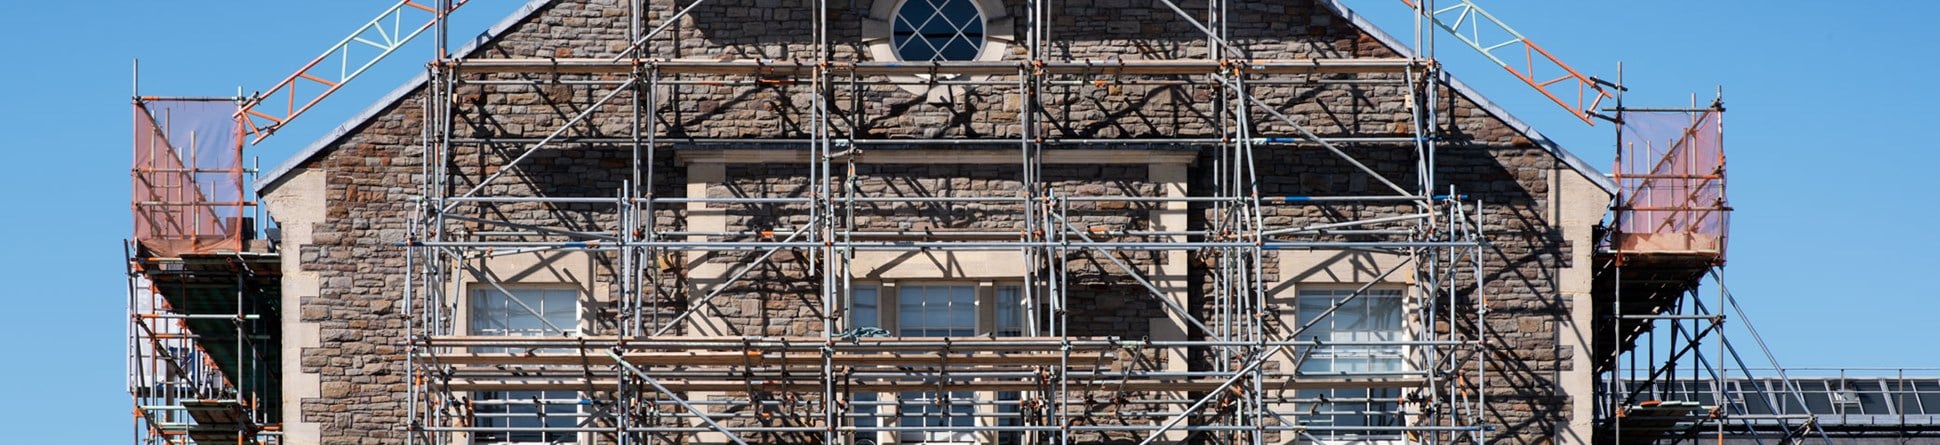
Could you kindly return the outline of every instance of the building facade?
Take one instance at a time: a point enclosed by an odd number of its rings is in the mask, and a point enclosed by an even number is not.
[[[1050,3],[997,0],[696,1],[534,1],[263,179],[259,191],[280,229],[280,416],[283,443],[702,443],[1589,442],[1592,428],[1591,254],[1615,185],[1341,5],[1327,0],[1188,4],[1102,0]]]

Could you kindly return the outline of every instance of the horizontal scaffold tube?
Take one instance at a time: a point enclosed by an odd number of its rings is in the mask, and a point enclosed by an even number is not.
[[[821,73],[837,75],[915,75],[938,74],[997,75],[1029,73],[1069,75],[1191,75],[1239,72],[1253,74],[1304,74],[1401,73],[1411,68],[1419,68],[1424,61],[1402,58],[1264,59],[1205,60],[1201,59],[1146,60],[1130,59],[1051,61],[956,61],[910,62],[869,61],[823,63],[817,60],[743,59],[667,59],[615,60],[582,58],[474,58],[444,62],[455,73],[482,74],[501,73],[600,74],[624,74],[628,73],[749,75],[769,78],[787,76],[809,76]]]
[[[978,370],[941,370],[934,367],[889,371],[893,366],[854,368],[846,366],[838,382],[882,381],[923,382],[932,386],[936,381],[967,383],[973,378],[986,384],[1002,380],[1027,381],[1042,377],[1035,369],[1036,365],[1020,365],[1012,368],[1033,368],[1021,371],[993,371],[980,369],[1002,369],[994,366],[978,366]],[[771,381],[818,381],[824,378],[819,374],[803,372],[796,368],[820,365],[812,363],[788,368],[766,365],[748,367],[698,368],[684,367],[680,370],[647,370],[647,374],[660,378],[739,380],[743,377]],[[1413,386],[1422,382],[1427,371],[1418,371],[1409,374],[1360,374],[1336,375],[1275,372],[1261,374],[1285,382],[1299,381],[1303,384],[1334,387],[1398,387]],[[453,368],[445,378],[521,380],[573,379],[583,377],[586,369],[611,367],[580,364],[543,368],[530,365],[504,364],[507,369],[487,368]],[[1113,386],[1117,381],[1130,379],[1180,381],[1199,378],[1226,377],[1231,373],[1207,372],[1136,372],[1092,370],[1089,365],[1082,375],[1070,374],[1064,380],[1094,385]]]
[[[865,251],[900,251],[923,250],[956,251],[987,250],[1011,250],[1023,248],[1055,248],[1140,251],[1167,251],[1203,249],[1258,248],[1265,250],[1393,249],[1475,247],[1485,245],[1482,241],[1299,242],[1295,241],[1239,242],[1134,242],[972,241],[957,242],[935,241],[833,241],[833,247]],[[784,242],[762,241],[724,242],[663,241],[608,242],[586,241],[545,242],[541,241],[415,241],[394,244],[403,247],[506,248],[543,248],[573,250],[617,250],[623,248],[653,248],[665,250],[722,251],[771,249],[777,248],[817,249],[829,246],[819,242]]]
[[[1316,395],[1308,397],[1286,397],[1270,396],[1263,398],[1270,403],[1321,403],[1332,402],[1351,403],[1388,402],[1396,399],[1389,397],[1326,397]],[[762,398],[756,399],[729,397],[687,401],[695,406],[785,406],[801,402]],[[539,398],[539,405],[567,406],[596,404],[612,399],[573,398]],[[1175,404],[1193,401],[1182,399],[1115,398],[1115,403],[1144,405],[1163,404]],[[894,400],[863,401],[850,399],[844,403],[851,406],[876,407],[891,407],[905,404]],[[474,406],[532,404],[532,399],[502,400],[472,400]],[[1016,406],[1026,403],[1022,400],[977,400],[977,404],[995,406]],[[991,418],[1004,417],[1016,418],[1018,413],[987,412],[961,415]],[[1088,398],[1080,394],[1075,394],[1061,403],[1082,404],[1088,400],[1094,403],[1098,401],[1095,396]],[[580,417],[601,415],[597,413],[583,412],[579,413],[547,414]],[[1138,411],[1140,415],[1173,414],[1160,411]],[[874,417],[875,415],[852,412],[844,417]],[[866,390],[855,390],[848,393],[871,393]],[[1038,400],[1047,400],[1042,397],[1034,397]],[[1413,409],[1403,411],[1413,413]]]
[[[482,377],[440,379],[437,386],[452,391],[558,391],[613,390],[620,387],[618,380],[578,378],[531,378],[521,379]],[[723,379],[695,380],[670,378],[659,381],[665,391],[678,392],[706,391],[711,392],[820,392],[827,382],[817,379],[786,380],[776,379]],[[1103,392],[1210,391],[1219,390],[1226,379],[1208,379],[1185,380],[1147,380],[1097,381],[1091,390]],[[1359,381],[1303,378],[1278,378],[1259,381],[1267,388],[1294,390],[1348,388],[1407,388],[1424,386],[1425,382],[1419,379],[1391,380],[1363,380]],[[1035,391],[1044,389],[1044,383],[1035,381],[970,381],[966,382],[924,383],[919,387],[952,391]],[[892,386],[909,384],[905,379],[885,378],[872,381],[862,381],[858,384]],[[651,374],[634,375],[658,377]]]
[[[1032,426],[838,426],[833,429],[841,432],[900,431],[921,432],[1046,431],[1106,432],[1119,431],[1150,431],[1160,429],[1158,425],[1110,424],[1074,424],[1066,426],[1037,425]],[[1170,428],[1175,431],[1357,431],[1424,432],[1468,432],[1485,431],[1488,427],[1476,426],[1333,426],[1311,425],[1186,425]],[[419,427],[409,427],[412,431],[455,432],[613,432],[617,428],[609,427]],[[729,431],[755,433],[810,432],[820,433],[829,430],[823,427],[745,426],[729,428]],[[630,433],[699,433],[716,431],[706,427],[629,427],[624,430]],[[1287,416],[1306,415],[1305,411],[1281,413]]]
[[[1226,139],[1222,138],[1162,137],[1134,138],[1082,138],[1047,136],[1033,141],[1048,145],[1221,145],[1239,142],[1273,145],[1300,145],[1317,143],[1307,138],[1261,137]],[[1018,138],[981,137],[947,138],[837,138],[826,141],[836,147],[871,145],[903,146],[908,145],[1000,145],[1013,148],[1019,142]],[[738,146],[761,145],[779,145],[800,146],[821,142],[813,139],[785,138],[709,138],[657,135],[653,145],[675,146],[692,145],[727,145]],[[1413,137],[1391,136],[1336,136],[1320,136],[1321,141],[1336,143],[1379,144],[1413,144],[1422,141]],[[544,138],[487,136],[483,137],[453,138],[452,142],[462,144],[529,144],[538,142]],[[566,136],[551,140],[557,142],[588,144],[632,144],[641,143],[629,138],[602,136]]]
[[[1448,346],[1477,344],[1473,341],[1435,340],[1418,340],[1341,342],[1309,340],[1226,341],[1201,340],[1150,341],[1103,338],[1007,337],[1000,339],[981,337],[953,338],[929,337],[875,337],[826,339],[818,337],[665,337],[658,338],[601,336],[557,337],[509,336],[435,336],[410,340],[424,347],[582,348],[637,350],[777,350],[820,351],[825,348],[838,351],[915,350],[935,352],[950,351],[1015,351],[1021,348],[1045,348],[1049,350],[1109,350],[1134,348],[1204,347],[1339,346],[1367,346],[1388,345],[1411,346]]]
[[[919,203],[948,202],[989,203],[1008,203],[1034,201],[1063,202],[1243,202],[1252,199],[1247,197],[1174,196],[1049,196],[1035,199],[1017,196],[842,196],[843,201],[882,203],[906,202]],[[433,198],[444,203],[597,203],[618,204],[628,199],[600,197],[473,196]],[[1262,204],[1283,203],[1364,201],[1378,202],[1441,201],[1449,199],[1451,195],[1434,195],[1430,197],[1385,195],[1367,195],[1363,196],[1262,196]],[[810,197],[655,197],[629,199],[636,204],[649,202],[670,203],[770,204],[777,203],[816,203],[817,199]],[[1458,194],[1455,199],[1464,199]],[[416,202],[422,198],[411,198]]]

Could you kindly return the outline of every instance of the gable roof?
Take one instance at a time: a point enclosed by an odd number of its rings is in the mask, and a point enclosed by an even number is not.
[[[324,154],[325,149],[332,146],[364,124],[426,84],[429,80],[429,73],[420,72],[407,82],[383,96],[366,108],[348,119],[329,132],[315,140],[293,156],[267,172],[257,180],[255,191],[259,195],[275,187],[299,166]],[[455,52],[454,56],[460,58],[468,57],[503,35],[514,26],[524,21],[553,0],[528,0],[525,4],[493,25],[488,30],[473,37]]]
[[[323,155],[326,150],[373,118],[428,82],[429,73],[420,73],[404,84],[390,92],[264,175],[257,182],[256,191],[259,195],[275,187],[299,166]],[[1565,149],[1446,71],[1438,71],[1441,81],[1456,92],[1560,160],[1567,166],[1612,195],[1618,193],[1615,182],[1583,160]],[[525,21],[554,0],[528,0],[526,4],[469,41],[453,54],[459,58],[467,57],[503,35],[514,26]],[[1359,30],[1374,38],[1391,50],[1404,57],[1418,57],[1416,52],[1337,0],[1325,0],[1319,2],[1337,15],[1347,18]]]
[[[1538,132],[1533,128],[1452,75],[1446,70],[1441,70],[1439,76],[1441,81],[1458,94],[1524,136],[1605,191],[1614,195],[1618,192],[1617,184],[1602,172],[1563,148],[1553,140]],[[1392,51],[1409,58],[1418,57],[1418,53],[1343,4],[1338,0],[1324,0],[1322,3],[1339,15],[1349,19],[1354,26],[1374,38]]]

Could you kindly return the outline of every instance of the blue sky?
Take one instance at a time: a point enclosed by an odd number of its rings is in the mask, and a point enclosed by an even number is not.
[[[1940,247],[1940,196],[1924,185],[1940,155],[1925,136],[1940,118],[1931,81],[1940,33],[1928,18],[1940,12],[1940,2],[1864,1],[1860,2],[1635,0],[1619,2],[1493,0],[1482,4],[1588,74],[1612,77],[1623,61],[1632,105],[1684,105],[1693,93],[1707,99],[1719,84],[1726,89],[1731,201],[1736,206],[1727,279],[1782,362],[1789,366],[1940,367],[1940,350],[1924,340],[1939,307],[1929,278],[1940,262],[1928,249]],[[143,59],[143,94],[220,96],[266,88],[390,3],[384,0],[308,2],[202,1],[0,2],[0,41],[10,42],[0,80],[0,143],[11,169],[0,177],[8,209],[0,212],[0,277],[13,304],[0,314],[0,336],[14,365],[0,368],[0,424],[10,439],[113,444],[132,434],[123,370],[125,280],[120,242],[130,234],[128,203],[130,60]],[[1587,127],[1467,50],[1450,45],[1440,51],[1451,71],[1599,168],[1609,164],[1613,136],[1609,126]],[[251,152],[267,169],[421,69],[431,50],[420,42]],[[458,15],[454,35],[480,32],[523,1],[477,0]],[[1409,36],[1406,12],[1395,0],[1348,0],[1399,36]]]

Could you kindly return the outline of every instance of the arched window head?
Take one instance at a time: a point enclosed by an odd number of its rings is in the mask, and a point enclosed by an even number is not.
[[[985,44],[986,34],[984,15],[974,0],[904,0],[895,10],[892,26],[892,44],[899,60],[916,62],[977,60]]]

